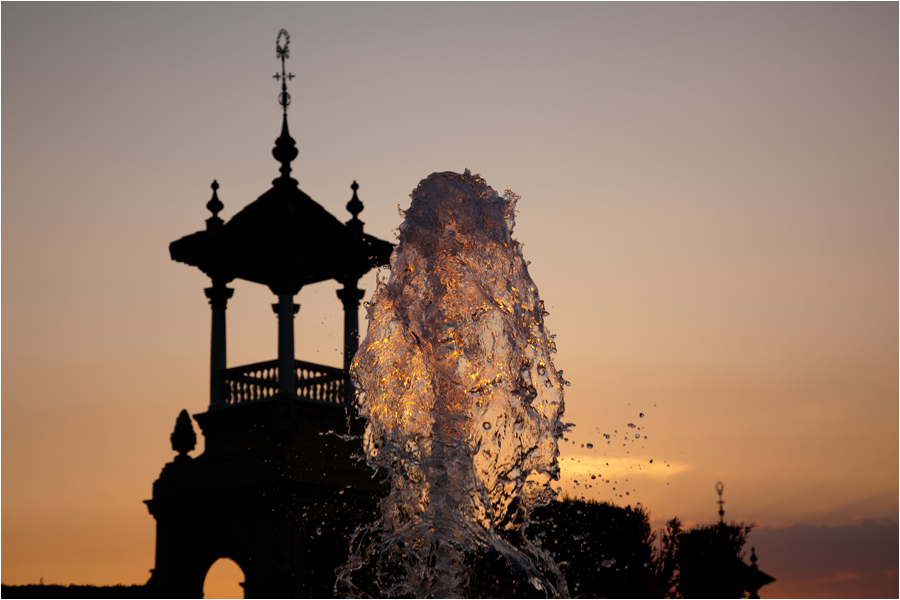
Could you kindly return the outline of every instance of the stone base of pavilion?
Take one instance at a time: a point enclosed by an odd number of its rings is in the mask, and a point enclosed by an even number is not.
[[[308,372],[298,379],[298,395],[278,393],[258,398],[255,390],[278,389],[271,379],[272,362],[228,370],[233,402],[194,416],[205,438],[204,452],[194,459],[184,454],[166,465],[153,487],[153,499],[146,502],[157,523],[156,567],[148,584],[157,597],[202,597],[204,578],[214,561],[223,556],[234,560],[245,573],[245,598],[333,597],[336,568],[349,556],[349,539],[358,524],[374,521],[379,499],[388,492],[361,458],[362,421],[351,418],[343,401],[344,371],[297,361],[297,369]]]

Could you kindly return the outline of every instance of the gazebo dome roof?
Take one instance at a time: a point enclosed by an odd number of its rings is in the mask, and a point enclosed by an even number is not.
[[[331,279],[341,282],[356,280],[371,269],[388,263],[394,245],[361,232],[361,223],[356,217],[362,206],[356,197],[356,185],[354,181],[354,202],[353,227],[348,227],[297,187],[297,182],[290,177],[290,163],[297,154],[294,141],[289,135],[286,116],[273,153],[282,164],[280,177],[274,180],[271,188],[224,223],[216,214],[223,207],[217,197],[218,183],[213,183],[213,198],[208,205],[214,214],[207,222],[207,229],[184,237],[169,244],[172,260],[198,267],[215,280],[227,282],[238,278],[266,285],[276,294],[287,293],[296,294],[302,286]]]

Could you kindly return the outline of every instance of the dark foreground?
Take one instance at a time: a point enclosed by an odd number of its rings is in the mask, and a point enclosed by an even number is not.
[[[651,530],[646,509],[616,506],[612,504],[566,499],[535,510],[527,532],[528,537],[551,555],[565,574],[572,597],[667,598],[742,597],[747,589],[755,590],[766,581],[757,581],[762,574],[741,560],[751,527],[734,523],[718,523],[698,526],[684,532],[678,519],[671,520],[664,531],[657,533]],[[2,598],[154,598],[162,595],[150,587],[141,585],[94,586],[86,585],[2,585]],[[469,597],[534,597],[536,590],[513,577],[505,576],[501,565],[487,556],[474,556],[471,562],[474,588],[463,594]],[[374,597],[381,595],[374,581],[366,582],[365,573],[359,572],[358,577],[364,594]],[[331,544],[346,557],[345,542],[336,530],[327,539],[342,539],[342,544]],[[323,589],[323,595],[332,595],[333,589]]]
[[[35,599],[42,598],[74,598],[97,599],[141,599],[154,597],[144,585],[126,585],[104,586],[82,585],[43,585],[34,584],[30,585],[0,585],[0,595],[3,599],[10,598]]]

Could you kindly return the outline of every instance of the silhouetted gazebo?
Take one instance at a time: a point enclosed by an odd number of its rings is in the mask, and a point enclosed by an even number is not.
[[[291,175],[291,162],[298,153],[285,116],[273,153],[281,165],[281,176],[272,181],[274,186],[225,223],[218,215],[223,206],[217,195],[218,183],[212,182],[213,194],[207,206],[213,214],[206,222],[206,228],[171,243],[170,253],[173,260],[197,267],[211,278],[212,285],[205,290],[212,309],[210,377],[210,407],[214,408],[271,397],[277,393],[294,395],[307,400],[343,402],[350,396],[345,373],[358,346],[358,309],[364,292],[358,288],[358,280],[371,269],[388,263],[394,245],[365,233],[358,215],[364,208],[357,195],[358,184],[352,183],[353,196],[346,206],[353,218],[343,224],[302,191]],[[226,285],[236,278],[267,286],[279,299],[273,306],[278,318],[278,359],[229,369],[226,363],[226,305],[234,290]],[[344,307],[344,363],[342,369],[295,360],[294,354],[293,319],[298,307],[292,300],[302,287],[332,279],[344,285],[337,293]]]
[[[357,281],[372,268],[387,264],[394,245],[364,233],[356,181],[347,208],[352,217],[344,224],[300,190],[290,171],[298,149],[288,130],[287,109],[290,100],[285,83],[291,76],[283,71],[289,37],[283,29],[278,36],[277,50],[281,63],[283,121],[273,154],[281,166],[271,188],[225,223],[217,214],[223,209],[215,180],[205,229],[170,243],[171,259],[199,268],[212,279],[205,291],[212,310],[209,409],[192,417],[201,427],[205,443],[202,455],[190,457],[197,441],[189,413],[182,411],[170,440],[177,456],[162,469],[147,505],[157,524],[155,567],[148,585],[155,597],[201,597],[205,575],[217,558],[231,558],[245,571],[245,597],[294,597],[331,596],[335,569],[348,557],[347,536],[374,509],[383,489],[360,460],[362,424],[347,414],[352,391],[346,372],[358,345],[358,308],[363,295]],[[234,290],[227,285],[237,278],[267,286],[277,297],[278,351],[276,360],[228,368],[226,354],[226,305]],[[344,307],[344,368],[295,360],[292,320],[298,308],[293,299],[303,286],[334,279],[343,286],[336,292]]]

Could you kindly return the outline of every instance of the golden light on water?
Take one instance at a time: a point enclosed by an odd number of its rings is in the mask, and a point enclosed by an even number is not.
[[[455,547],[460,581],[467,577],[461,556],[467,551],[512,553],[541,589],[553,589],[561,573],[537,548],[530,556],[502,541],[494,531],[520,529],[532,507],[555,496],[550,482],[558,476],[557,442],[564,429],[562,422],[564,380],[551,361],[555,345],[543,322],[546,314],[521,252],[521,245],[512,238],[515,193],[497,194],[478,175],[435,172],[415,189],[391,261],[390,278],[380,281],[368,308],[369,330],[352,364],[351,374],[358,389],[360,413],[368,420],[365,442],[369,463],[390,473],[391,493],[383,502],[380,542],[348,563],[355,565],[374,552],[389,556],[411,545],[423,548],[421,556],[403,561],[413,587],[403,593],[429,595],[455,577],[426,575],[414,565],[430,564],[431,548]],[[440,592],[460,594],[457,583]],[[548,564],[545,574],[535,565]]]

